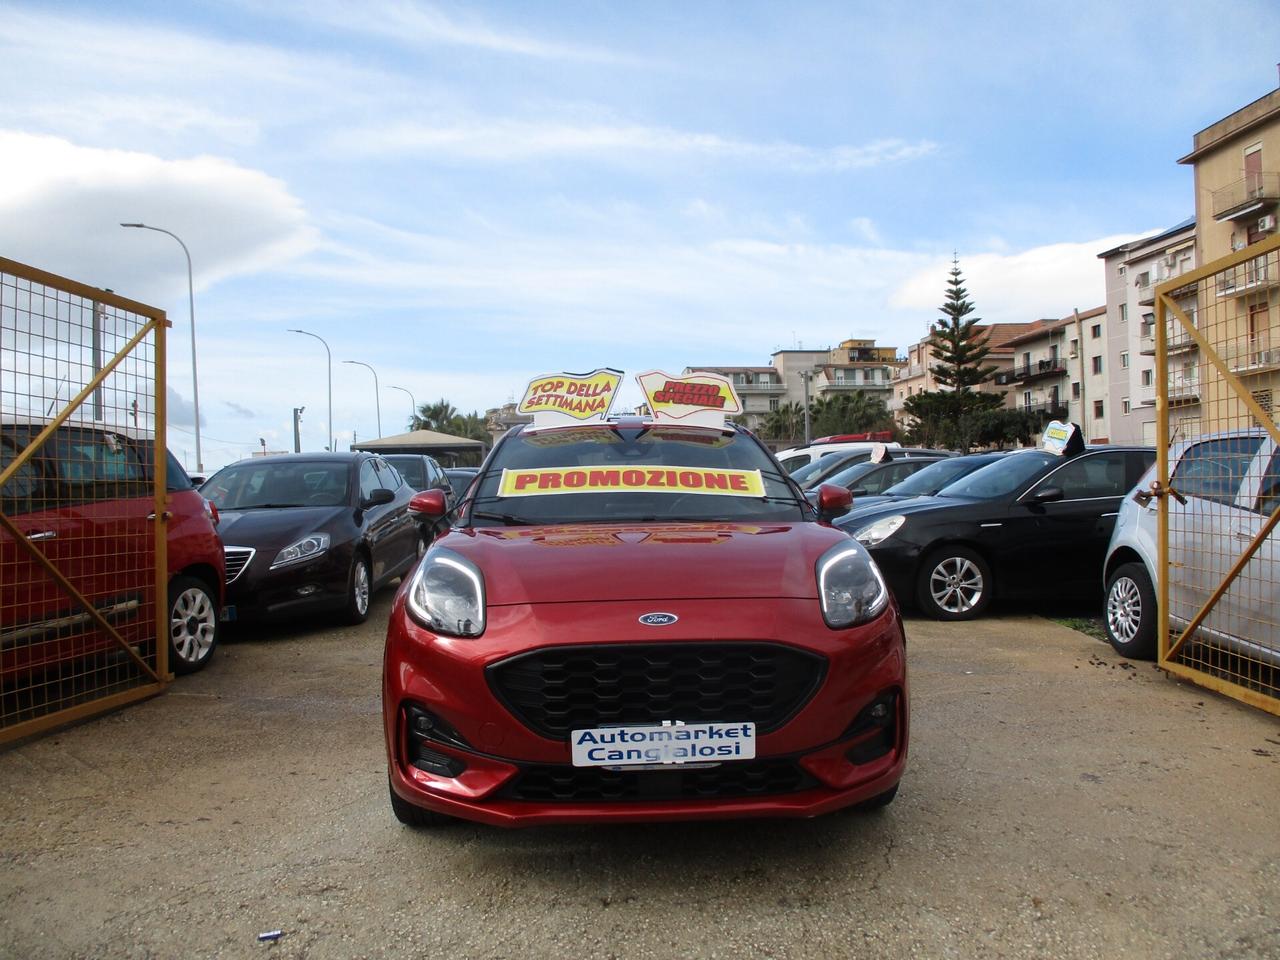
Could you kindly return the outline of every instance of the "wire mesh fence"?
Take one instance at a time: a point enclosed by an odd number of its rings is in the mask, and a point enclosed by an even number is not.
[[[164,445],[155,428],[163,423],[164,321],[163,312],[0,258],[0,741],[5,741],[158,692],[167,673],[167,616],[167,603],[156,604],[164,589],[164,507]]]
[[[1157,291],[1157,369],[1163,369],[1160,479],[1171,493],[1161,501],[1161,618],[1160,661],[1174,673],[1280,714],[1280,533],[1280,437],[1274,405],[1280,397],[1280,238],[1272,238],[1160,286]]]

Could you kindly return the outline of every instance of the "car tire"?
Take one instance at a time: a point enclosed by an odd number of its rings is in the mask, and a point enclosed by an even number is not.
[[[388,779],[388,790],[393,814],[400,823],[414,828],[435,827],[442,826],[449,823],[454,819],[445,815],[419,807],[401,798],[394,790]]]
[[[895,784],[892,788],[877,795],[857,805],[855,809],[862,812],[870,812],[882,809],[886,807],[894,801],[899,789],[899,784]]]
[[[169,666],[174,674],[190,674],[203,668],[212,656],[218,641],[220,611],[214,594],[203,580],[187,576],[176,576],[170,582],[168,592],[170,631],[169,629]]]
[[[367,620],[372,600],[372,582],[368,560],[362,553],[357,552],[354,556],[349,574],[345,616],[348,623],[352,625],[361,624]]]
[[[957,545],[940,549],[928,555],[921,565],[917,585],[917,601],[921,612],[935,619],[947,621],[971,620],[983,614],[990,603],[994,587],[994,583],[989,564],[978,552],[967,547]]]
[[[1157,653],[1157,631],[1158,603],[1150,577],[1144,564],[1139,561],[1121,564],[1108,578],[1104,614],[1104,627],[1108,640],[1115,651],[1128,658],[1140,660],[1154,660]]]

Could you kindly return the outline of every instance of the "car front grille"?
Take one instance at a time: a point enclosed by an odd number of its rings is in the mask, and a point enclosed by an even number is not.
[[[248,566],[257,551],[253,548],[230,546],[224,546],[226,573],[226,581],[228,585],[234,582]]]
[[[486,672],[492,691],[522,723],[543,736],[564,741],[573,730],[623,724],[656,724],[668,720],[687,722],[755,722],[758,734],[772,731],[788,721],[816,693],[826,671],[825,657],[771,642],[745,642],[583,645],[543,648],[490,665]]]
[[[538,802],[585,802],[720,799],[780,795],[814,788],[820,784],[793,760],[763,760],[727,763],[714,767],[697,769],[676,767],[662,770],[614,770],[598,767],[575,767],[564,765],[541,765],[526,767],[499,792],[504,799]]]

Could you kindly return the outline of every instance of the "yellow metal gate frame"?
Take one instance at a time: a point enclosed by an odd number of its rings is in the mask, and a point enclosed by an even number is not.
[[[25,550],[59,587],[141,670],[142,684],[0,728],[0,744],[10,742],[157,695],[172,681],[168,661],[170,624],[167,597],[167,531],[169,516],[167,497],[167,469],[165,364],[167,319],[164,311],[0,256],[0,276],[7,275],[37,286],[141,317],[145,323],[55,416],[0,474],[0,489],[12,479],[55,433],[148,337],[154,337],[152,477],[154,562],[153,566],[155,667],[145,661],[104,615],[70,582],[34,541],[28,539],[9,516],[0,511],[0,524],[20,550]]]
[[[1176,302],[1175,291],[1187,296],[1189,289],[1213,297],[1223,278],[1244,265],[1275,263],[1266,258],[1280,250],[1280,234],[1157,285],[1155,292],[1156,376],[1159,383],[1156,402],[1158,502],[1158,553],[1160,569],[1156,586],[1159,604],[1158,629],[1158,664],[1167,671],[1195,683],[1280,716],[1280,697],[1222,671],[1210,671],[1191,666],[1179,658],[1204,622],[1280,522],[1280,506],[1272,512],[1207,599],[1176,638],[1171,636],[1169,523],[1170,519],[1170,495],[1177,496],[1170,483],[1169,447],[1171,443],[1169,389],[1168,345],[1169,316],[1175,321],[1184,336],[1195,342],[1208,366],[1220,377],[1228,392],[1270,436],[1280,450],[1280,427],[1232,370],[1206,334]],[[1280,610],[1280,583],[1276,583],[1276,598]],[[1274,691],[1274,682],[1265,686]]]

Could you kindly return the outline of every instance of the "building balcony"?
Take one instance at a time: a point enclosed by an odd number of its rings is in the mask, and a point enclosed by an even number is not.
[[[883,380],[866,382],[851,380],[832,380],[834,381],[819,382],[817,388],[819,393],[828,392],[850,393],[859,391],[880,392],[892,390],[893,386],[892,382]]]
[[[1252,174],[1212,193],[1212,209],[1215,221],[1232,220],[1255,215],[1280,201],[1280,173],[1265,172]]]
[[[1225,349],[1221,351],[1223,358],[1232,372],[1242,376],[1251,376],[1270,372],[1280,368],[1280,348],[1272,348],[1269,337],[1257,337],[1242,343],[1227,344]]]
[[[1170,379],[1167,390],[1168,401],[1170,405],[1183,405],[1199,402],[1200,394],[1200,382],[1198,377],[1189,377],[1177,376]]]
[[[1061,376],[1067,373],[1064,361],[1060,358],[1046,358],[1024,365],[1015,367],[1011,372],[1014,382],[1029,382],[1046,377]]]
[[[785,384],[772,382],[764,383],[755,382],[751,383],[734,383],[733,388],[740,394],[780,394],[785,393],[787,389]]]
[[[1038,415],[1050,419],[1065,419],[1068,415],[1068,408],[1065,402],[1054,400],[1029,404],[1023,402],[1017,406],[1018,410],[1025,413]]]
[[[1280,264],[1264,255],[1250,260],[1232,269],[1217,279],[1217,291],[1219,296],[1239,297],[1280,285]]]

